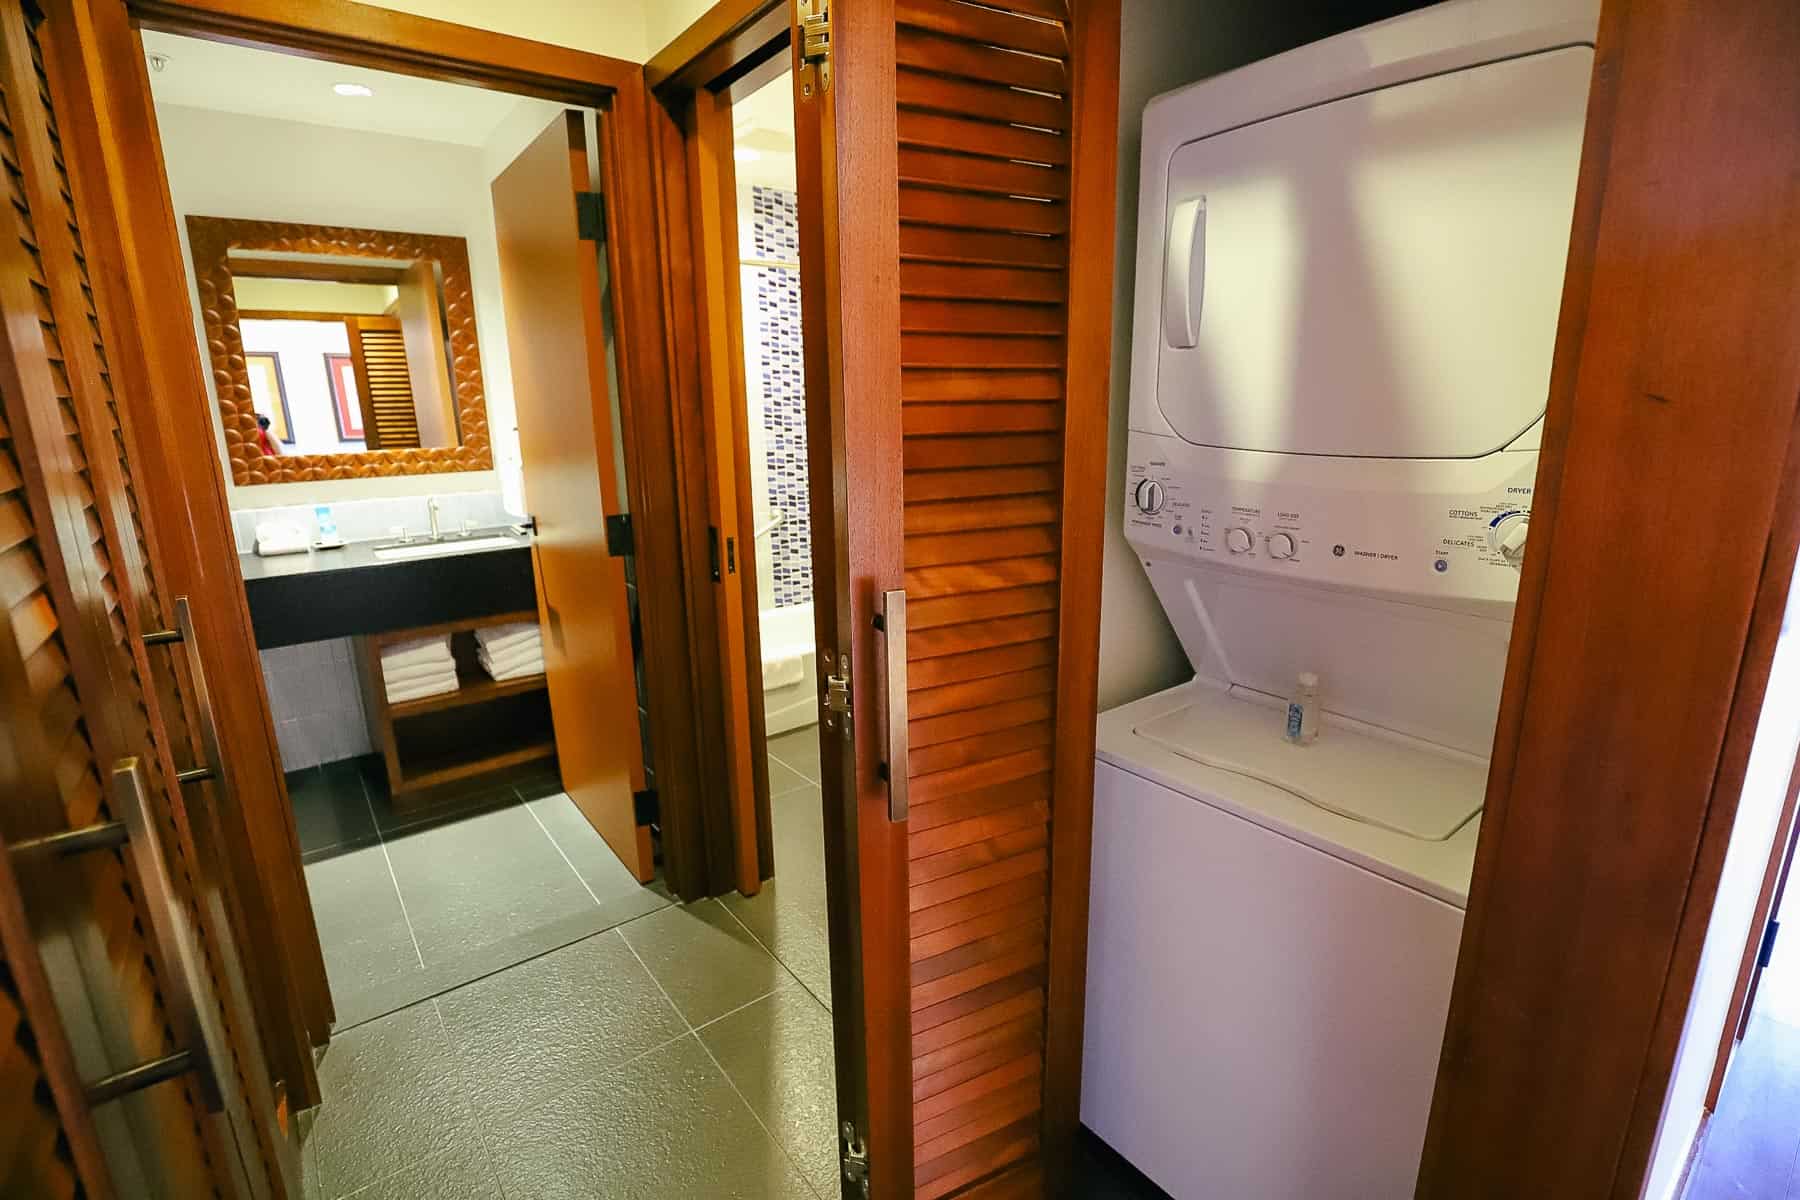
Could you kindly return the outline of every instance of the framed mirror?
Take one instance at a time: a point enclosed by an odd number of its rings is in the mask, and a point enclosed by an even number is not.
[[[459,237],[227,218],[190,216],[186,224],[232,479],[237,485],[486,470],[493,465],[466,245]]]

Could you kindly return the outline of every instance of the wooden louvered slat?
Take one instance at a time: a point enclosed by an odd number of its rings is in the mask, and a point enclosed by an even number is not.
[[[1046,841],[1046,828],[1041,824],[1034,826],[1027,826],[999,836],[912,860],[909,874],[915,885],[940,880],[946,880],[1024,855],[1043,847]]]
[[[911,749],[909,753],[909,767],[914,774],[921,776],[941,772],[987,760],[992,756],[1016,753],[1047,745],[1054,739],[1053,725],[1048,719]]]
[[[909,836],[921,836],[944,827],[1006,810],[1022,804],[1037,803],[1048,804],[1051,796],[1051,778],[1047,773],[1038,777],[1008,782],[1002,786],[962,793],[952,797],[942,797],[934,802],[916,806],[909,819]]]
[[[960,79],[905,68],[897,74],[897,99],[900,107],[959,115],[979,114],[985,120],[1059,131],[1066,128],[1068,113],[1067,103],[1060,97],[967,79]]]
[[[1050,719],[1054,714],[1053,696],[1049,688],[1039,690],[1031,681],[1031,672],[1020,672],[1008,678],[1027,681],[1011,685],[1022,690],[1028,689],[1032,692],[1018,699],[998,701],[974,708],[963,708],[938,717],[911,719],[908,726],[912,748],[919,749],[980,734]],[[915,804],[923,802],[915,797]]]
[[[1047,636],[1029,640],[1009,641],[957,654],[936,656],[913,661],[909,668],[909,686],[921,688],[930,688],[1052,665],[1057,648]]]
[[[1053,555],[1060,545],[1054,525],[1040,524],[1005,528],[909,537],[905,544],[905,561],[908,568],[972,562],[997,556],[1015,557]]]
[[[908,504],[975,496],[1001,496],[1045,493],[1055,489],[1058,473],[1052,465],[1018,467],[977,467],[959,470],[947,469],[909,472],[905,479],[905,498]]]
[[[922,1100],[1036,1050],[1042,1035],[1042,1013],[1029,1012],[1022,1016],[976,1033],[938,1051],[916,1057],[913,1062],[915,1101]]]
[[[999,1168],[1024,1160],[1038,1152],[1040,1140],[1035,1114],[967,1144],[946,1150],[934,1159],[915,1167],[916,1195],[920,1200],[935,1200],[952,1194],[966,1185],[979,1182]],[[955,1139],[939,1139],[939,1150],[945,1141]]]
[[[912,261],[903,261],[900,270],[903,293],[908,296],[955,299],[972,297],[1030,303],[1060,304],[1065,298],[1066,281],[1062,271],[1025,269]]]
[[[1061,22],[1044,21],[958,0],[900,0],[896,5],[896,16],[900,25],[946,35],[971,42],[1053,57],[1064,57],[1068,51],[1067,35]]]
[[[1056,522],[1060,505],[1053,494],[1040,494],[976,500],[950,500],[937,503],[917,503],[908,505],[904,515],[904,532],[908,537],[934,533],[952,533],[1007,528]]]
[[[1033,586],[977,594],[947,597],[909,604],[909,621],[912,630],[929,631],[935,627],[985,621],[995,618],[1051,611],[1057,606],[1056,589],[1043,586]]]
[[[1027,1053],[992,1067],[915,1104],[916,1136],[923,1142],[961,1126],[977,1102],[991,1096],[1013,1094],[1022,1089],[1035,1090],[1041,1081],[1041,1063],[1038,1053]]]
[[[1065,349],[1059,338],[1022,336],[1005,337],[935,333],[907,333],[902,336],[902,362],[905,367],[1052,367],[1060,361]]]
[[[1064,323],[1062,311],[1057,307],[995,304],[972,300],[935,300],[911,299],[902,305],[902,332],[907,333],[933,332],[938,333],[1036,335],[1060,338]],[[1032,238],[1005,238],[1010,242],[1034,244],[1045,240]]]

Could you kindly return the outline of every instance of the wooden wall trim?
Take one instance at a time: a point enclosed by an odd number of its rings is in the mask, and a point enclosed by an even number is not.
[[[670,204],[686,205],[671,189],[685,187],[679,166],[680,138],[663,106],[651,101],[640,72],[621,84],[606,119],[612,131],[602,136],[604,190],[620,202],[609,209],[609,238],[615,245],[618,275],[618,352],[627,472],[631,494],[646,675],[649,681],[652,749],[660,797],[666,883],[684,901],[708,895],[710,833],[704,815],[704,797],[719,785],[711,767],[718,750],[704,714],[718,701],[702,670],[708,643],[696,625],[693,603],[696,592],[707,592],[704,481],[688,466],[700,419],[697,382],[687,375],[683,331],[693,327],[679,320],[681,297],[673,282],[691,277],[676,258],[686,246],[670,223]]]
[[[186,220],[194,273],[233,483],[246,485],[490,470],[493,466],[484,380],[476,333],[474,301],[466,242],[462,237],[210,216],[189,216]],[[439,268],[459,431],[459,444],[447,447],[384,449],[328,454],[267,456],[258,449],[256,415],[252,402],[229,253],[235,249],[337,256],[352,262],[360,258],[435,261]],[[362,400],[366,408],[372,399],[365,385]]]
[[[1800,140],[1799,11],[1783,0],[1741,0],[1726,12],[1663,0],[1609,0],[1603,11],[1533,522],[1468,913],[1418,1194],[1422,1197],[1548,1195],[1636,1197],[1649,1159],[1738,794],[1793,555],[1800,505],[1790,502],[1800,443],[1800,287]]]
[[[704,87],[717,91],[789,44],[789,5],[783,0],[719,0],[674,40],[653,55],[644,68],[645,79],[652,90],[694,91]]]
[[[236,43],[336,62],[584,105],[597,105],[614,89],[641,83],[643,71],[637,63],[348,0],[126,0],[134,22],[143,28]]]
[[[1119,0],[1076,0],[1072,7],[1070,175],[1067,328],[1063,428],[1062,521],[1059,579],[1056,714],[1044,1095],[1044,1144],[1054,1155],[1073,1145],[1079,1120],[1086,972],[1103,545],[1106,505],[1116,207],[1120,45]]]

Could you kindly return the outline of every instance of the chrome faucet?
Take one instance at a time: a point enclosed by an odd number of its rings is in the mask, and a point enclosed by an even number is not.
[[[430,526],[430,538],[433,543],[442,540],[439,519],[439,499],[434,496],[429,498],[427,503]]]

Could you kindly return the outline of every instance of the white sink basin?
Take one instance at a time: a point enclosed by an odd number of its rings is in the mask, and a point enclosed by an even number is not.
[[[450,539],[442,541],[380,547],[372,551],[376,558],[385,561],[419,559],[517,547],[524,544],[515,538],[504,536],[486,536],[464,539]]]

